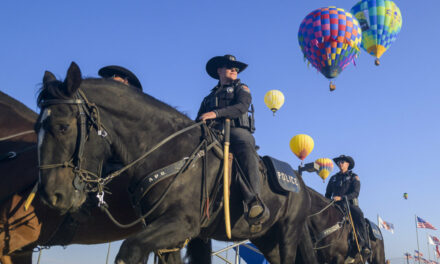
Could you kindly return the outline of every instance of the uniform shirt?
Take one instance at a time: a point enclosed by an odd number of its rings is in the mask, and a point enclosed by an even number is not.
[[[216,113],[217,118],[228,118],[233,119],[237,118],[241,116],[247,112],[251,103],[252,99],[249,89],[246,85],[241,83],[239,79],[236,79],[231,85],[227,85],[221,86],[220,83],[212,89],[210,94],[204,98],[202,102],[198,112],[197,119],[204,113],[212,111]]]
[[[358,176],[350,170],[344,173],[340,172],[336,174],[331,177],[327,186],[325,197],[330,199],[335,196],[339,196],[343,198],[345,195],[349,201],[354,199],[359,196],[360,188],[360,181]]]

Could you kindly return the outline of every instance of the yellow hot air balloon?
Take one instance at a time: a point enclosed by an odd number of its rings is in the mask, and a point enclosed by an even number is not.
[[[319,168],[317,172],[320,177],[325,181],[325,179],[329,176],[333,169],[333,162],[331,159],[327,158],[320,158],[316,160],[315,163],[319,165]]]
[[[267,107],[272,111],[274,116],[276,111],[279,110],[284,103],[285,98],[282,92],[278,90],[270,90],[265,94],[264,101]]]
[[[314,143],[313,139],[309,136],[305,134],[299,134],[295,136],[290,140],[290,147],[293,153],[302,161],[310,154],[314,147]]]

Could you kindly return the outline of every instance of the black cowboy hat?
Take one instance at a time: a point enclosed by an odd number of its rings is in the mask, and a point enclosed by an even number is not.
[[[238,61],[237,61],[235,56],[226,54],[227,55],[221,56],[217,56],[212,58],[207,62],[206,66],[206,70],[209,75],[210,76],[215,79],[219,79],[218,72],[217,74],[217,69],[225,66],[230,67],[235,67],[239,69],[239,73],[246,69],[248,65],[242,62]]]
[[[333,160],[336,164],[340,161],[342,161],[340,160],[346,161],[350,164],[348,168],[348,170],[350,170],[354,168],[355,164],[354,160],[351,156],[341,155],[339,157],[333,158]]]
[[[142,87],[140,82],[136,76],[130,71],[127,69],[120,66],[112,65],[111,66],[107,66],[100,69],[98,72],[99,75],[104,78],[110,78],[116,75],[122,78],[126,78],[129,84],[141,90],[142,92]]]

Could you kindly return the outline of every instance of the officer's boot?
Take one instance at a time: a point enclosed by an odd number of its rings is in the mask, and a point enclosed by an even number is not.
[[[367,258],[369,257],[371,253],[371,249],[369,245],[369,240],[366,229],[366,225],[365,221],[362,221],[359,226],[361,230],[359,230],[361,234],[363,242],[362,245],[362,252],[361,252],[364,257]]]
[[[260,198],[261,185],[261,181],[260,174],[258,170],[258,163],[257,156],[250,152],[240,165],[246,175],[244,176],[249,184],[248,188],[242,188],[245,190],[244,197],[245,207],[247,207],[247,219],[250,225],[260,225],[264,223],[269,217],[269,210]]]

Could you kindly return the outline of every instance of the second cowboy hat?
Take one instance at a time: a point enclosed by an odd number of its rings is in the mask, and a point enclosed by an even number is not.
[[[210,76],[215,79],[219,79],[218,72],[217,74],[217,69],[225,66],[230,67],[235,67],[239,69],[239,73],[246,69],[248,65],[245,63],[236,60],[236,57],[232,55],[226,54],[228,55],[214,57],[209,60],[206,65],[206,70],[209,75]]]
[[[350,170],[354,168],[355,164],[354,160],[351,156],[341,155],[339,157],[333,158],[333,161],[337,164],[338,162],[342,160],[346,161],[350,164],[348,168],[348,170]]]
[[[141,90],[142,92],[142,87],[140,82],[136,76],[130,71],[127,69],[120,66],[112,65],[111,66],[107,66],[100,69],[98,72],[99,75],[104,78],[110,78],[114,76],[115,75],[122,77],[122,78],[126,78],[129,84]]]

